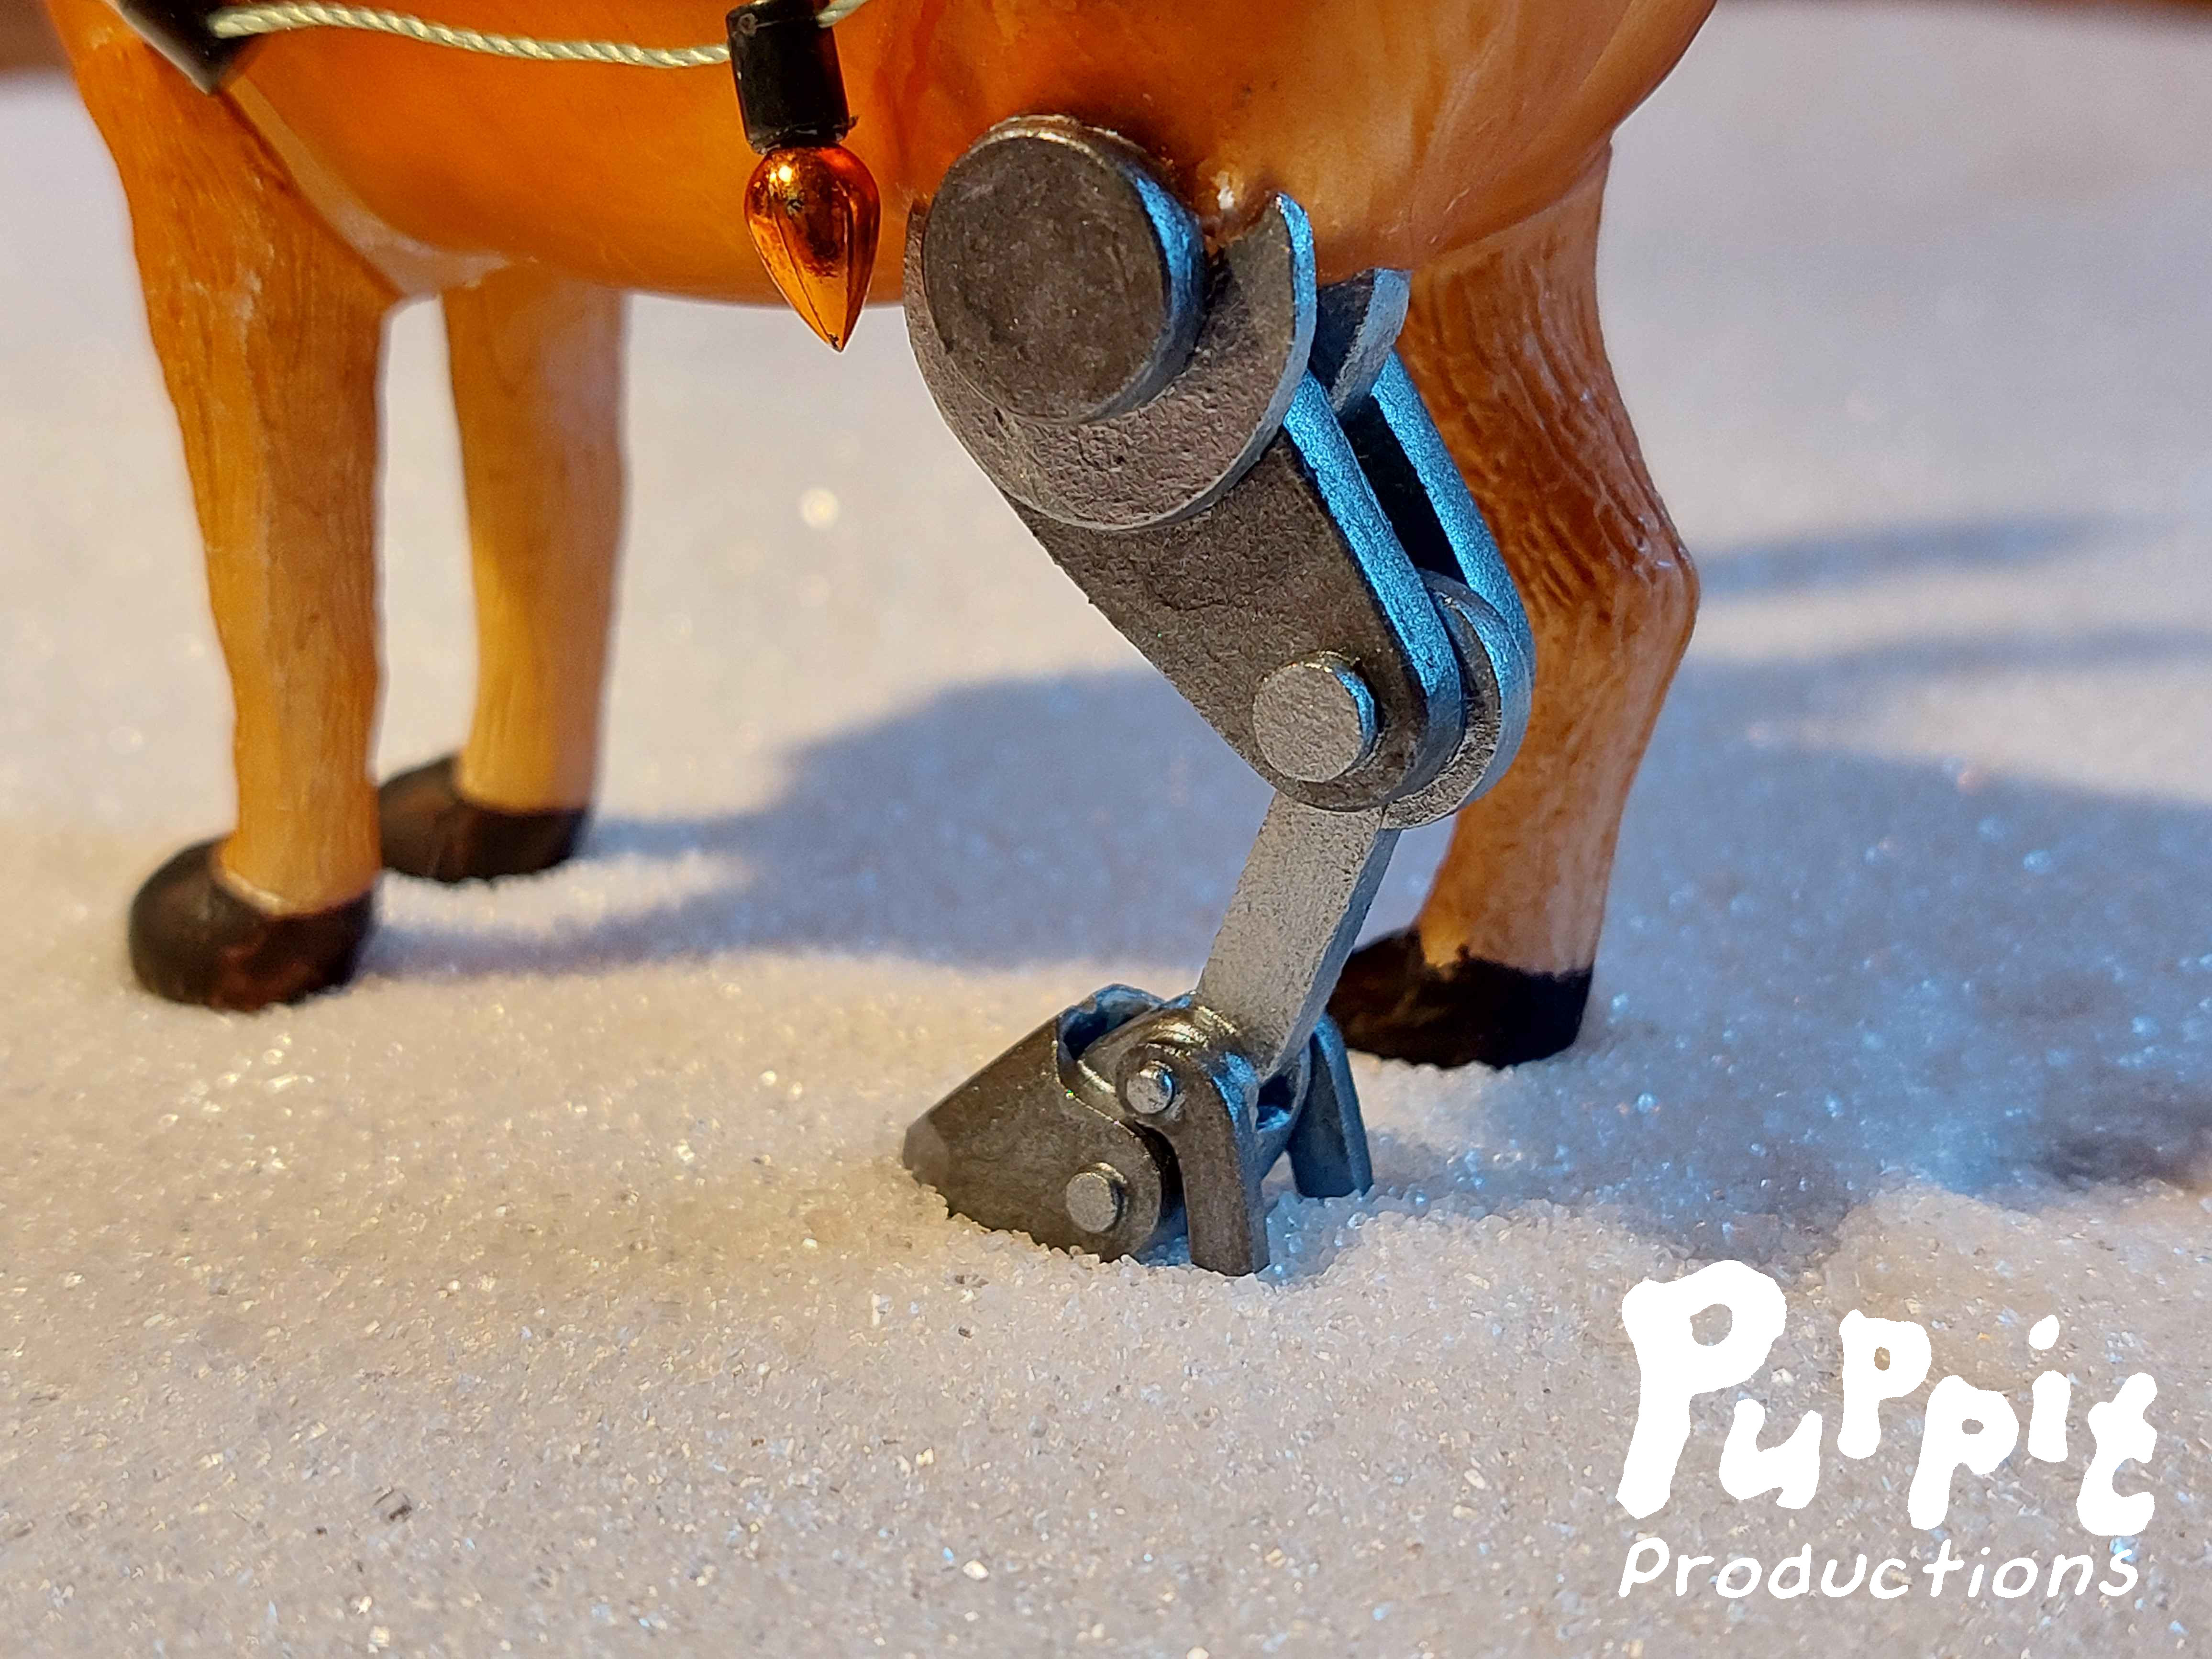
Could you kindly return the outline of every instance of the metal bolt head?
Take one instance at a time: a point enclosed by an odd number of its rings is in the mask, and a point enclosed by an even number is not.
[[[1255,736],[1263,758],[1275,771],[1304,782],[1325,783],[1345,775],[1369,757],[1379,736],[1378,715],[1372,692],[1350,661],[1326,653],[1278,669],[1262,683],[1251,708]]]
[[[1137,1067],[1121,1085],[1121,1100],[1133,1111],[1146,1116],[1157,1116],[1166,1113],[1176,1105],[1180,1087],[1174,1073],[1165,1063],[1153,1060]]]
[[[1109,1233],[1120,1223],[1127,1205],[1127,1187],[1119,1171],[1103,1163],[1085,1169],[1071,1178],[1065,1189],[1065,1204],[1069,1218],[1084,1231],[1096,1235]]]
[[[1204,288],[1204,245],[1197,222],[1157,178],[1146,157],[1124,142],[1060,117],[1021,117],[998,126],[957,161],[942,179],[923,231],[922,295],[956,371],[991,403],[1030,420],[1081,423],[1126,412],[1152,400],[1182,366],[1196,337]]]

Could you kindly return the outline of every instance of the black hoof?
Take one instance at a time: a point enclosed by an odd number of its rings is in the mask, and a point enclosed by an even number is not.
[[[447,883],[536,873],[565,862],[576,849],[587,814],[585,809],[511,813],[471,802],[460,795],[454,781],[455,757],[450,756],[392,778],[379,791],[383,864],[394,872]]]
[[[1451,1068],[1474,1063],[1500,1068],[1551,1056],[1572,1045],[1578,1033],[1591,986],[1591,972],[1547,975],[1464,956],[1442,970],[1427,963],[1416,935],[1411,930],[1378,939],[1353,954],[1342,973],[1329,1007],[1349,1047],[1376,1055]]]
[[[143,988],[169,1000],[234,1012],[248,1012],[297,1000],[349,981],[374,920],[373,895],[325,911],[306,915],[267,915],[219,882],[214,866],[215,842],[185,848],[149,877],[133,900],[129,920],[129,948],[133,970]]]

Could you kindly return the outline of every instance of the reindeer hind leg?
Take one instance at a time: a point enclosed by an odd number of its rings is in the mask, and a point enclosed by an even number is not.
[[[1491,522],[1528,608],[1537,644],[1532,724],[1514,766],[1492,793],[1465,809],[1415,928],[1369,945],[1348,963],[1331,1008],[1352,1048],[1435,1065],[1510,1065],[1556,1054],[1576,1040],[1589,994],[1621,811],[1695,616],[1696,576],[1650,482],[1606,355],[1596,310],[1595,256],[1604,173],[1601,167],[1553,209],[1418,276],[1401,349],[1444,438]]]

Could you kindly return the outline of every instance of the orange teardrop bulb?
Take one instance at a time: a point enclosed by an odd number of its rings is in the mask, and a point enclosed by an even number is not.
[[[842,146],[779,148],[763,157],[751,175],[745,194],[745,221],[761,259],[787,301],[826,343],[842,352],[866,302],[876,257],[880,226],[880,207],[876,185],[864,162]]]

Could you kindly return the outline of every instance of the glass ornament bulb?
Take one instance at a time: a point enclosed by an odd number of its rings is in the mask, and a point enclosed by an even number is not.
[[[745,222],[763,264],[786,301],[824,341],[841,352],[849,338],[867,297],[880,233],[880,204],[875,182],[863,161],[840,145],[780,147],[762,158],[748,182],[744,198]]]

